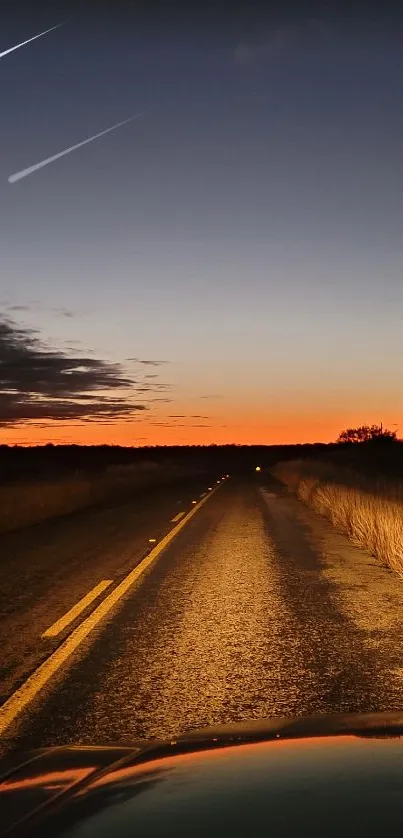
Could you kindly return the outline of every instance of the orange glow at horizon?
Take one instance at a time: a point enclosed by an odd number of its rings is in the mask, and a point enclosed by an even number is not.
[[[363,415],[357,411],[354,415],[341,411],[334,413],[329,413],[320,419],[314,415],[285,414],[275,413],[271,416],[249,415],[232,416],[226,421],[225,415],[211,418],[209,423],[198,427],[192,423],[176,425],[167,416],[159,415],[157,423],[155,415],[150,421],[116,422],[109,425],[74,422],[55,426],[52,422],[42,423],[40,427],[29,423],[24,427],[3,427],[0,431],[0,444],[33,446],[51,443],[55,444],[140,446],[199,445],[222,444],[259,445],[294,444],[335,441],[342,428],[364,424]],[[385,414],[383,418],[383,426],[395,429],[396,414],[390,422]]]

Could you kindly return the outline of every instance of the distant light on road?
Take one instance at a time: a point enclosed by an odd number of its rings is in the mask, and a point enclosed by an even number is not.
[[[193,501],[190,503],[195,504],[198,502],[196,500],[191,500]]]
[[[149,543],[156,543],[157,539],[155,538],[150,538],[148,539]]]
[[[216,481],[218,485],[221,481],[219,480],[218,480]]]
[[[208,487],[208,491],[212,491],[212,487]]]
[[[260,472],[261,471],[261,467],[260,466],[256,466],[255,470],[256,472]]]

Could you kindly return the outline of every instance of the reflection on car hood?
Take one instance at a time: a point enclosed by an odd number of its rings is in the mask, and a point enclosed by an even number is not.
[[[92,836],[147,834],[153,836],[207,836],[231,832],[233,836],[269,830],[273,836],[307,835],[316,836],[364,833],[368,836],[399,832],[403,827],[402,783],[403,770],[403,713],[308,717],[303,719],[273,719],[198,730],[165,742],[138,741],[129,747],[63,747],[10,755],[0,763],[0,824],[10,834],[46,834],[85,838]]]

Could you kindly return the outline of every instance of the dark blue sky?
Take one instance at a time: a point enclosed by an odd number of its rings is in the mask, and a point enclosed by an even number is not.
[[[65,19],[65,26],[0,59],[1,143],[0,172],[0,225],[2,240],[1,296],[5,315],[38,329],[59,348],[78,340],[100,357],[120,362],[131,356],[168,360],[160,379],[170,385],[170,403],[154,403],[144,422],[143,439],[170,441],[293,441],[299,438],[332,438],[341,423],[382,419],[399,424],[403,419],[403,402],[400,390],[402,341],[400,325],[403,299],[402,263],[403,31],[401,17],[386,4],[348,15],[343,4],[279,5],[263,12],[257,4],[212,7],[124,3],[106,4],[38,4],[34,11],[21,4],[0,13],[1,51]],[[12,185],[7,177],[144,109],[143,116]],[[203,430],[189,420],[178,427],[170,414],[192,416],[208,414]],[[115,428],[109,438],[123,438]],[[76,316],[59,316],[64,308]],[[8,427],[7,436],[22,432]]]

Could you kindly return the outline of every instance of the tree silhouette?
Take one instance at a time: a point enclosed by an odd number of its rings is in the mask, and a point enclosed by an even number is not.
[[[381,425],[374,425],[370,426],[366,425],[360,426],[356,428],[349,428],[342,431],[337,439],[337,443],[342,444],[351,443],[355,444],[360,443],[388,443],[397,441],[397,436],[396,432],[383,427],[382,423]]]

